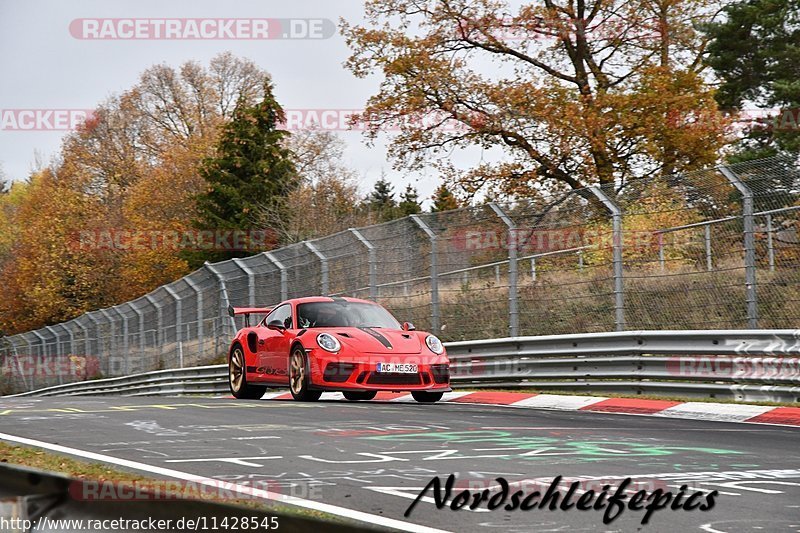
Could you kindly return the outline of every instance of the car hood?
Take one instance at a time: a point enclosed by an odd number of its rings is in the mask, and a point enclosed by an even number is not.
[[[336,336],[344,347],[366,353],[407,354],[420,354],[423,345],[417,332],[379,328],[367,328],[343,327],[341,328],[323,328],[315,331],[331,333]]]

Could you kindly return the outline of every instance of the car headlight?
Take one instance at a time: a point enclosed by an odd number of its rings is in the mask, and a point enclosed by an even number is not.
[[[334,353],[338,352],[341,348],[340,342],[332,335],[328,333],[321,333],[317,335],[317,342],[320,347],[327,351]]]
[[[444,347],[441,341],[435,336],[430,335],[426,337],[425,342],[429,349],[434,353],[438,355],[444,353]]]

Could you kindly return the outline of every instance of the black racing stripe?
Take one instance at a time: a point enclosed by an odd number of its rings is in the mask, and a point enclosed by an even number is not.
[[[372,328],[361,327],[357,328],[369,334],[374,338],[380,342],[385,348],[392,349],[393,347],[387,338],[382,335],[378,332],[373,330]]]

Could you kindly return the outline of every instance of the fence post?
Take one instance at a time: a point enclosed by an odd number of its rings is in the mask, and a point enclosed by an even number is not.
[[[107,309],[100,309],[99,311],[106,320],[109,327],[109,338],[107,356],[108,354],[109,376],[116,375],[111,364],[113,356],[118,350],[118,343],[116,339],[116,330],[113,320],[108,313]]]
[[[79,328],[80,328],[83,333],[84,337],[84,356],[90,355],[90,345],[88,341],[88,329],[82,324],[79,321],[81,317],[72,321],[73,324]],[[74,331],[73,334],[74,336]]]
[[[772,217],[771,213],[766,215],[767,227],[767,234],[768,256],[769,266],[770,272],[775,272],[775,258],[774,249],[773,232],[774,230]]]
[[[368,252],[369,278],[369,298],[373,301],[377,299],[377,251],[374,245],[365,238],[358,229],[350,228],[349,231],[367,248]]]
[[[235,265],[247,275],[248,281],[248,303],[250,307],[255,307],[256,304],[255,299],[255,273],[240,260],[242,259],[234,258],[232,260]]]
[[[123,347],[122,354],[123,352],[124,371],[126,375],[130,375],[130,357],[129,334],[129,321],[127,315],[122,312],[120,308],[126,305],[131,305],[128,303],[117,306],[113,306],[112,309],[122,318],[123,326],[123,331],[122,335],[123,343]]]
[[[231,337],[236,331],[236,327],[235,318],[227,314],[227,309],[230,305],[230,300],[225,280],[223,276],[216,269],[213,265],[208,262],[205,262],[204,266],[218,281],[220,293],[220,308],[221,306],[220,314],[222,334],[225,337],[224,322],[227,316],[231,326]],[[220,335],[215,335],[215,350],[216,354],[220,354],[220,344],[219,346]]]
[[[23,383],[25,391],[33,390],[32,386],[29,385],[26,377],[24,369],[20,361],[17,346],[15,340],[13,340],[17,335],[9,337],[1,337],[6,341],[7,345],[10,345],[13,352],[13,356],[15,360],[17,368],[20,374],[21,379]],[[35,370],[35,365],[32,360],[32,366]]]
[[[75,349],[74,334],[71,328],[67,328],[66,323],[61,323],[57,325],[63,329],[66,332],[69,339],[69,354],[67,354],[66,360],[69,361],[69,356],[73,356],[77,354],[75,354]],[[76,377],[80,377],[76,375]],[[63,356],[63,350],[62,353]]]
[[[164,343],[163,320],[163,315],[162,308],[151,294],[147,294],[144,298],[156,309],[157,323],[154,340],[158,350],[158,363],[156,367],[160,367],[163,356]]]
[[[175,300],[176,304],[175,323],[176,337],[179,359],[179,368],[183,368],[183,355],[182,340],[183,342],[182,333],[182,298],[177,293],[177,292],[168,285],[164,285],[164,290]]]
[[[42,364],[38,365],[34,365],[34,377],[33,381],[35,387],[35,376],[37,368],[42,368],[45,363],[45,359],[46,357],[45,353],[46,349],[46,341],[42,335],[37,330],[33,330],[31,333],[39,340],[40,344],[40,360]],[[30,344],[31,351],[34,345]]]
[[[264,252],[265,256],[272,262],[275,267],[279,269],[280,273],[281,285],[281,301],[288,299],[288,285],[287,270],[283,263],[279,260],[270,252]]]
[[[660,269],[663,273],[665,269],[664,239],[664,233],[658,230],[658,246],[659,250],[658,250]]]
[[[303,244],[320,260],[321,268],[321,295],[327,296],[329,292],[329,273],[327,257],[319,251],[317,247],[310,242],[304,240]]]
[[[135,302],[130,302],[129,305],[130,309],[137,315],[138,319],[139,340],[140,366],[140,371],[145,371],[145,367],[144,363],[145,357],[144,330],[144,315],[141,310],[136,307]],[[128,375],[131,373],[131,368],[129,362],[126,362]]]
[[[431,302],[431,328],[434,333],[438,334],[440,329],[440,315],[439,304],[438,281],[437,248],[437,237],[433,230],[416,214],[409,217],[425,232],[429,239],[431,248],[430,255]]]
[[[508,229],[508,240],[509,284],[508,290],[509,312],[509,332],[511,337],[516,337],[519,333],[518,287],[518,271],[517,258],[516,225],[509,215],[495,202],[490,202],[489,206],[505,224]]]
[[[53,336],[55,344],[55,355],[57,363],[55,366],[59,384],[63,384],[63,372],[61,366],[63,363],[62,359],[63,359],[62,349],[59,336],[51,326],[45,326],[44,329]]]
[[[625,331],[624,297],[623,268],[623,246],[622,223],[622,213],[620,209],[605,193],[600,187],[596,186],[590,188],[593,194],[602,202],[612,215],[612,237],[613,269],[615,304],[615,322],[617,331]]]
[[[71,328],[67,328],[66,323],[60,323],[59,326],[66,332],[69,339],[69,355],[75,355],[75,343],[74,334]]]
[[[712,271],[713,269],[712,255],[711,238],[711,231],[710,224],[706,224],[704,227],[704,231],[705,251],[706,255],[707,271]]]
[[[757,301],[756,278],[755,238],[754,229],[754,199],[752,190],[728,167],[723,165],[718,167],[720,171],[728,180],[742,195],[743,207],[744,242],[745,252],[745,275],[748,327],[755,330],[758,326],[758,306]]]
[[[87,318],[94,324],[95,337],[95,341],[97,348],[97,356],[100,361],[102,361],[102,348],[100,338],[100,322],[96,319],[94,315],[97,312],[91,312],[86,314]],[[87,352],[91,352],[91,345],[89,340],[88,342],[88,327],[87,330],[87,335],[86,346]],[[109,367],[106,365],[107,378]]]
[[[204,318],[203,305],[203,295],[201,290],[197,283],[187,276],[184,279],[191,289],[195,292],[196,298],[197,312],[196,316],[197,324],[198,352],[201,360],[204,354],[204,329],[203,322]],[[253,288],[250,296],[251,300],[251,306],[254,306],[254,288]]]

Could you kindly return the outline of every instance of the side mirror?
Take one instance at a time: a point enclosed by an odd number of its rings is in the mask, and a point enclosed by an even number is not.
[[[402,325],[402,329],[405,331],[413,331],[416,329],[413,323],[408,322],[404,322]]]
[[[267,325],[268,329],[282,332],[286,329],[282,321],[277,319],[270,321]]]

